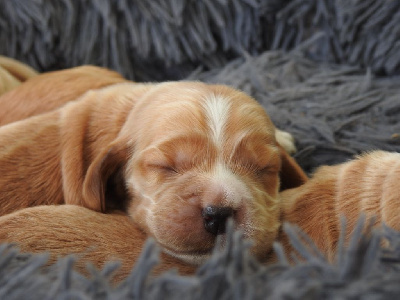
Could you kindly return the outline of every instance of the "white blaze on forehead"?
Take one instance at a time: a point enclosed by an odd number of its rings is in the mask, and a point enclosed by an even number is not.
[[[212,187],[221,191],[224,195],[224,203],[220,204],[229,206],[235,209],[240,207],[244,199],[251,199],[251,193],[247,187],[232,171],[226,164],[222,156],[222,152],[226,138],[226,127],[229,120],[229,115],[231,111],[231,103],[228,98],[220,95],[213,94],[207,96],[203,105],[207,122],[211,137],[218,149],[220,154],[212,170],[209,174],[211,178],[211,183]]]
[[[231,108],[231,104],[228,99],[218,95],[212,94],[208,96],[203,104],[208,125],[211,132],[211,135],[217,147],[221,147],[224,140],[224,131],[229,117],[229,113]]]

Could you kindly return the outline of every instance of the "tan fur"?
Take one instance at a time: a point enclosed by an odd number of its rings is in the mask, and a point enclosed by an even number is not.
[[[128,213],[147,234],[154,236],[161,245],[179,257],[194,257],[197,261],[204,260],[214,244],[215,237],[204,229],[202,209],[209,205],[234,207],[236,225],[243,229],[247,237],[255,240],[254,253],[261,258],[265,255],[265,245],[272,243],[278,233],[280,208],[277,196],[279,190],[299,186],[308,179],[299,166],[277,142],[275,128],[261,106],[255,100],[240,92],[225,86],[204,84],[197,82],[175,82],[156,84],[137,84],[126,82],[87,92],[76,101],[70,101],[70,96],[64,98],[56,94],[69,103],[56,110],[0,127],[0,215],[6,214],[25,207],[47,204],[77,204],[97,211],[106,212],[118,209]],[[210,96],[227,100],[230,108],[224,128],[224,136],[217,144],[212,137],[209,121],[204,111],[204,106]],[[50,95],[44,103],[52,103]],[[23,88],[22,94],[29,91]]]
[[[6,57],[0,55],[0,95],[1,95],[19,86],[23,82],[37,75],[37,72],[29,66],[11,58]]]
[[[334,166],[324,166],[318,169],[310,180],[302,186],[281,192],[281,199],[283,206],[283,220],[299,226],[303,231],[307,233],[331,262],[335,258],[340,231],[340,217],[344,216],[347,221],[346,239],[348,240],[361,213],[366,214],[367,222],[373,217],[377,217],[374,224],[377,228],[383,223],[396,230],[400,230],[400,154],[381,151],[375,151],[345,163]],[[283,236],[282,242],[288,243]]]
[[[92,66],[82,66],[65,70],[44,73],[37,76],[30,76],[25,78],[26,82],[11,90],[0,97],[0,125],[4,125],[16,121],[53,110],[71,101],[75,100],[89,90],[96,89],[127,81],[122,76],[115,72],[104,68]],[[2,64],[2,57],[0,57],[0,67]]]
[[[400,154],[380,151],[375,151],[345,163],[334,166],[324,166],[318,169],[310,180],[300,187],[286,190],[281,193],[282,220],[297,225],[308,234],[332,263],[336,255],[340,226],[340,215],[347,218],[347,229],[346,240],[350,236],[361,213],[366,213],[367,221],[375,217],[375,227],[379,227],[383,223],[396,230],[400,230],[400,189],[398,184],[400,177]],[[129,217],[121,215],[112,215],[95,213],[86,209],[67,205],[61,206],[45,206],[25,209],[0,218],[0,241],[16,242],[26,252],[51,252],[53,261],[57,257],[71,253],[82,254],[78,267],[83,270],[86,261],[94,262],[99,268],[107,261],[114,258],[121,260],[124,268],[117,275],[120,280],[127,274],[140,253],[146,234],[140,231]],[[165,255],[159,270],[176,267],[183,273],[188,274],[193,270],[190,266]],[[282,234],[276,238],[282,242],[287,251],[291,251],[286,235]],[[265,252],[265,258],[269,258],[270,243],[261,245]]]
[[[22,252],[37,253],[50,253],[49,264],[54,263],[58,258],[73,254],[77,259],[75,266],[78,271],[87,274],[87,264],[91,263],[98,268],[103,268],[106,262],[121,262],[120,267],[112,277],[117,281],[123,280],[129,274],[143,249],[147,236],[128,216],[121,214],[101,214],[79,206],[69,205],[54,206],[50,205],[24,209],[8,215],[0,217],[0,242],[6,242],[15,243]],[[161,254],[161,263],[154,268],[154,273],[159,273],[175,267],[181,274],[190,274],[194,272],[195,268],[165,254]]]

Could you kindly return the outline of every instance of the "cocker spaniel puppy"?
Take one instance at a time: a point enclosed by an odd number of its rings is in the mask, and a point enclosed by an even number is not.
[[[246,237],[254,240],[253,253],[262,259],[267,255],[265,249],[276,237],[279,231],[281,208],[278,195],[279,191],[303,184],[308,179],[303,171],[281,146],[289,137],[277,130],[263,109],[252,97],[230,87],[193,82],[170,82],[155,84],[139,84],[124,82],[93,90],[55,110],[0,127],[0,216],[23,208],[45,204],[75,204],[100,212],[122,211],[129,215],[140,228],[155,238],[168,254],[195,265],[202,262],[209,256],[217,235],[224,235],[226,218],[233,218],[237,228],[243,229]]]
[[[281,222],[290,222],[307,233],[326,257],[333,263],[337,250],[341,226],[340,216],[347,218],[347,228],[345,239],[348,240],[361,213],[365,214],[368,222],[373,220],[375,229],[385,224],[394,230],[400,230],[400,189],[398,183],[400,179],[400,154],[381,151],[375,151],[361,156],[348,162],[334,166],[324,166],[317,170],[313,177],[301,186],[280,192],[280,205],[282,209]],[[53,206],[50,205],[24,209],[0,218],[0,241],[17,242],[23,251],[34,252],[50,251],[52,259],[72,253],[79,254],[78,268],[84,269],[84,262],[90,261],[100,267],[107,261],[115,259],[122,261],[123,267],[118,276],[126,276],[139,255],[143,242],[148,235],[139,230],[134,218],[121,214],[101,214],[82,207],[69,205]],[[208,219],[201,220],[202,208],[197,209],[198,213],[181,223],[175,224],[173,218],[178,218],[191,208],[184,202],[178,202],[180,206],[173,206],[173,213],[158,222],[167,227],[164,240],[173,238],[171,232],[175,234],[177,244],[183,238],[181,232],[185,231],[185,226],[176,230],[173,226],[184,225],[190,229],[185,233],[190,236],[190,231],[194,230],[207,241],[207,228],[202,232],[202,222],[207,225]],[[194,269],[180,260],[176,260],[164,254],[159,270],[175,267],[185,274],[190,274]],[[270,254],[271,245],[269,240],[265,240],[257,245],[264,254],[258,256],[267,258],[266,263],[274,261],[274,256]],[[286,235],[281,230],[275,240],[281,242],[287,252],[292,250]],[[156,210],[151,204],[142,208],[149,211],[144,213],[144,217],[158,218],[152,215]],[[161,208],[170,213],[170,207],[160,204]],[[152,198],[144,201],[156,202],[158,198]],[[238,226],[246,230],[247,223]],[[173,256],[181,257],[172,251]],[[260,223],[265,221],[260,219]]]
[[[320,250],[324,253],[329,260],[333,261],[335,257],[341,228],[341,216],[345,217],[347,225],[345,237],[348,240],[361,214],[366,215],[366,225],[373,219],[375,228],[385,225],[400,231],[400,153],[396,153],[380,151],[375,151],[363,155],[353,160],[338,165],[320,167],[309,181],[302,186],[282,192],[280,196],[283,208],[282,220],[296,225],[311,237]],[[282,241],[287,244],[286,238],[282,236]]]

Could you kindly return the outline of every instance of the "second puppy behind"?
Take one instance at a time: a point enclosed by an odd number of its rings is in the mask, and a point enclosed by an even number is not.
[[[341,217],[345,217],[347,225],[344,239],[348,241],[361,214],[366,216],[367,224],[374,218],[374,228],[380,228],[383,224],[395,230],[400,230],[400,154],[394,152],[372,151],[347,162],[333,166],[323,166],[319,168],[308,182],[302,186],[284,191],[280,194],[283,210],[282,220],[296,225],[312,238],[315,244],[330,261],[335,260],[341,229]],[[286,243],[283,235],[280,240]]]
[[[77,99],[87,91],[104,87],[117,83],[128,82],[121,75],[108,69],[94,66],[86,65],[65,70],[48,72],[27,78],[23,83],[3,91],[6,92],[2,96],[0,88],[0,125],[3,125],[57,109],[67,103]],[[2,64],[2,58],[0,55],[0,67]]]

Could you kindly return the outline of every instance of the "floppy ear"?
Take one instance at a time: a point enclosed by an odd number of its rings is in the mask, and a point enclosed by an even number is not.
[[[114,142],[111,145],[98,155],[89,166],[82,187],[82,205],[96,211],[106,212],[107,209],[123,209],[126,199],[125,181],[124,180],[123,171],[125,164],[128,159],[128,152],[126,144]]]
[[[278,145],[280,151],[281,161],[282,162],[280,174],[281,185],[280,186],[280,191],[288,189],[297,187],[305,183],[309,179],[305,173],[302,169],[297,163],[294,158],[290,156],[287,152],[282,146]]]

